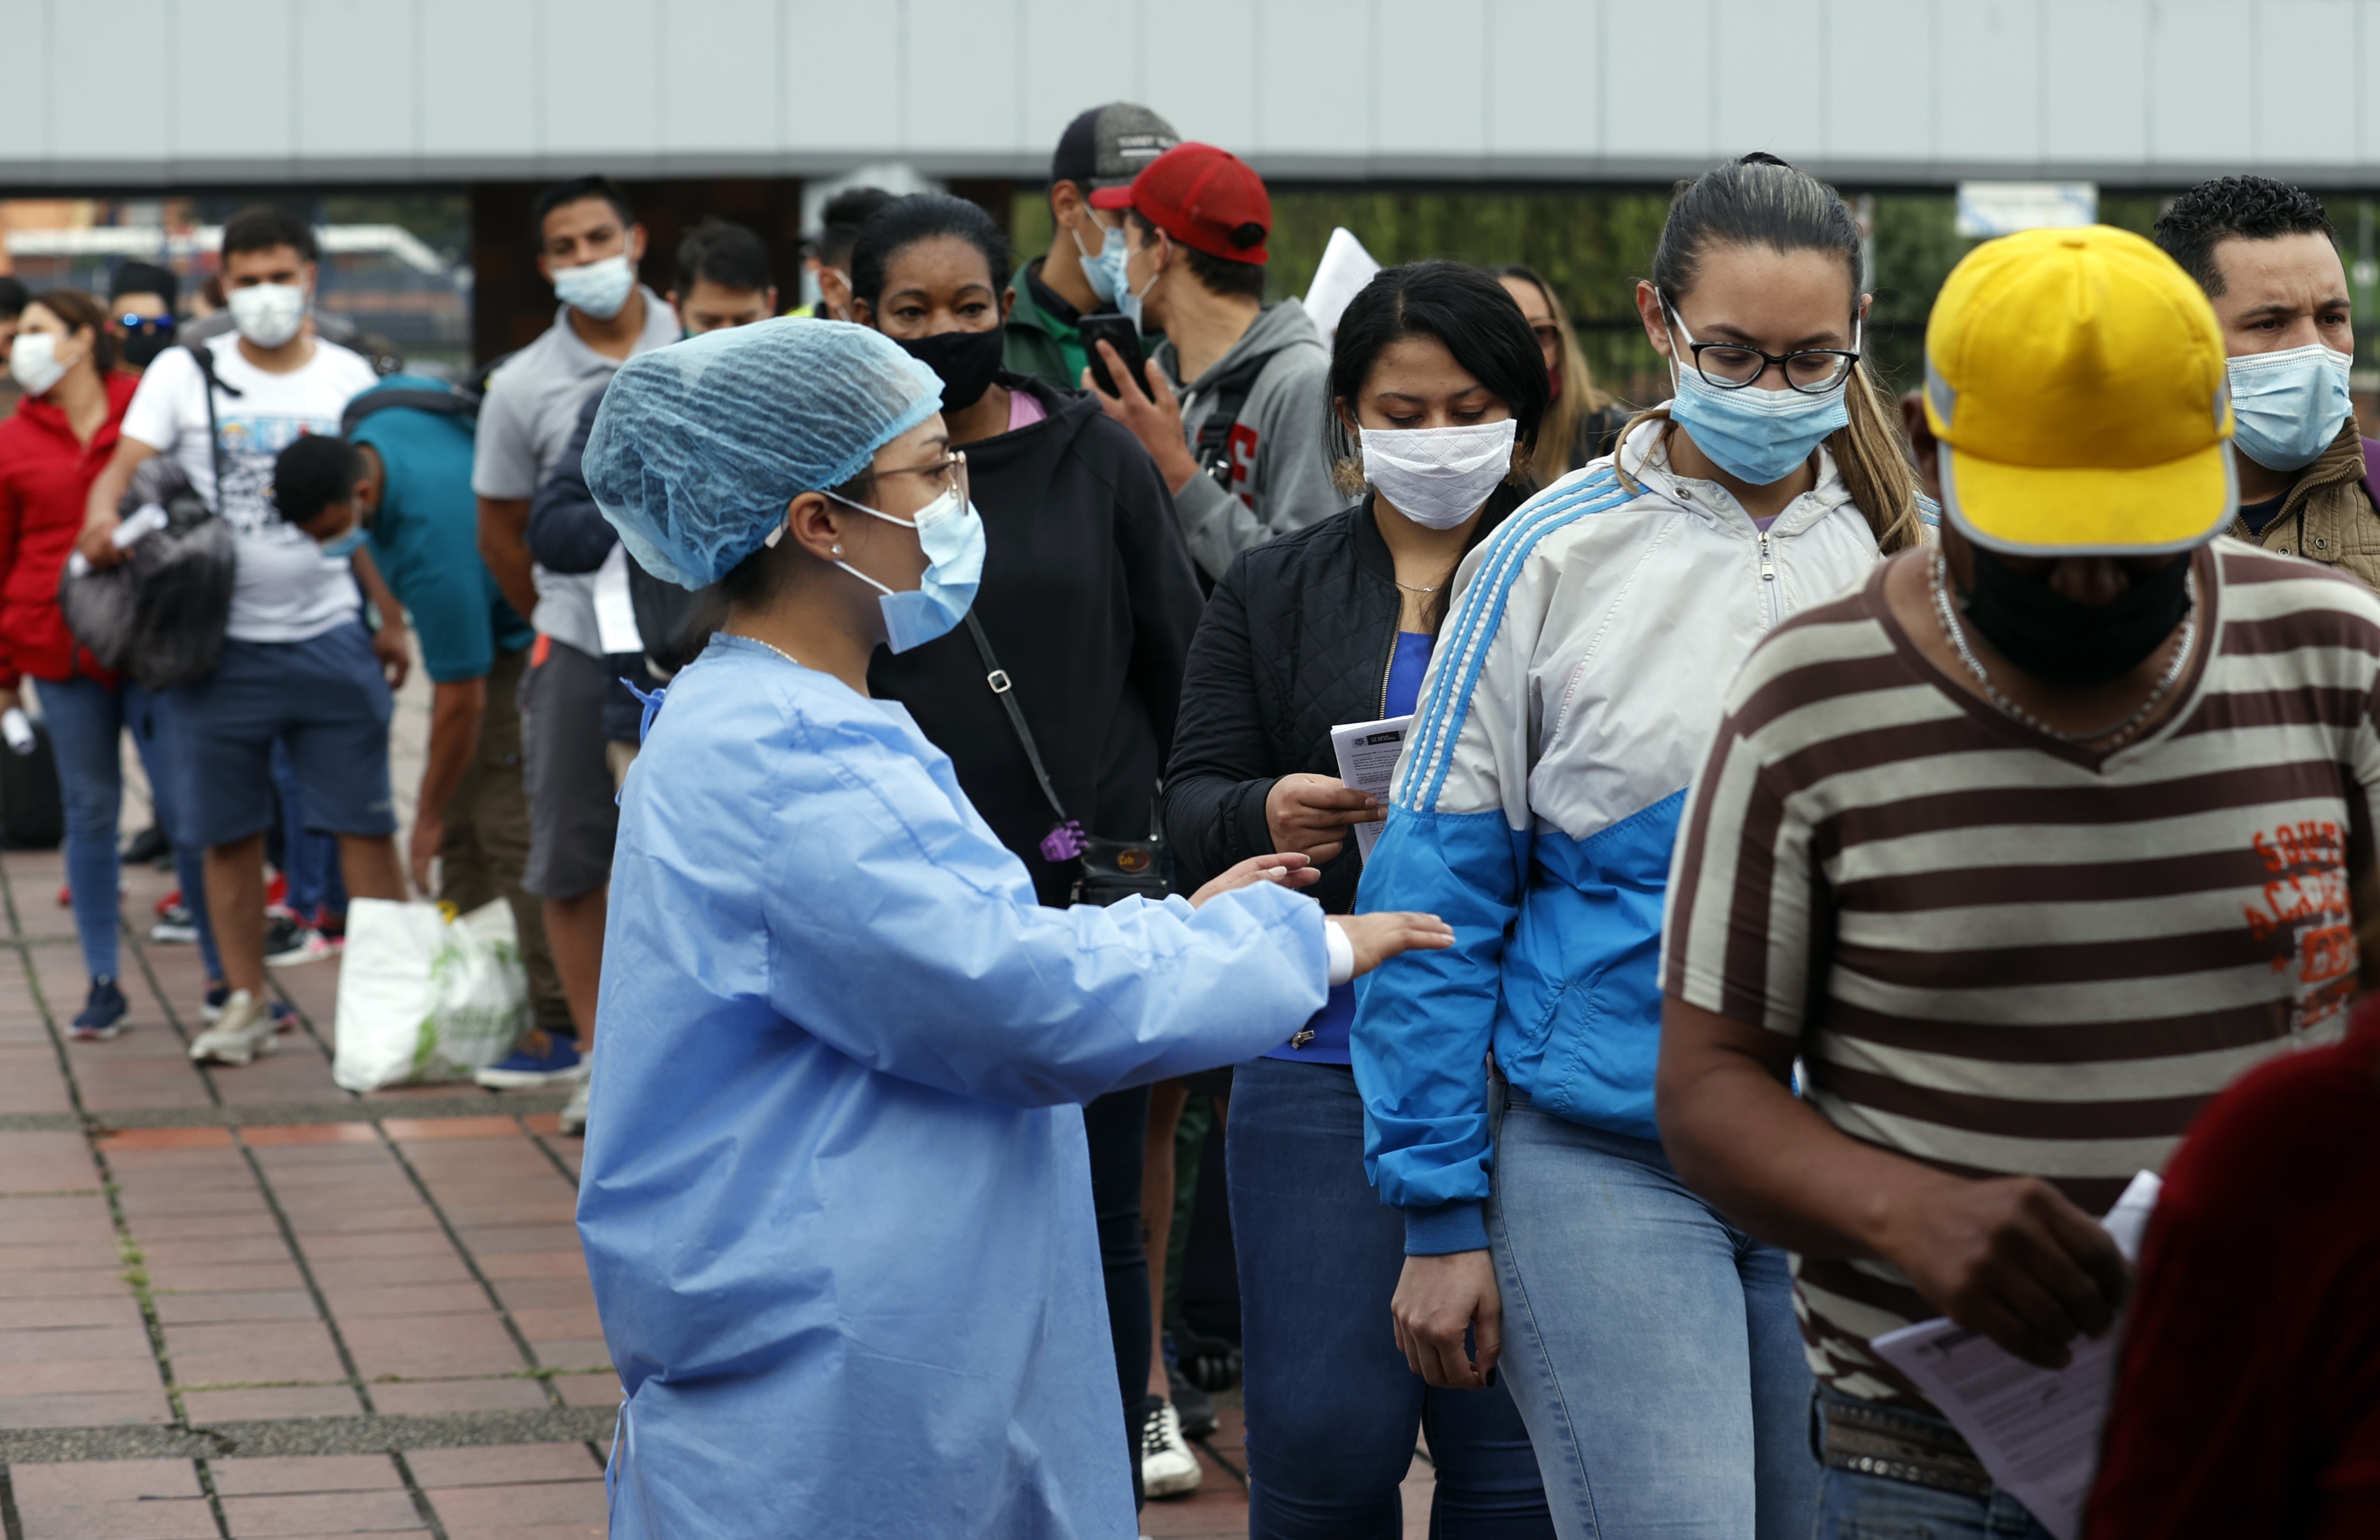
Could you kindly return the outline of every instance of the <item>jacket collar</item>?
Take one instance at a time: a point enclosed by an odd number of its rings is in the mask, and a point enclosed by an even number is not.
[[[30,426],[78,453],[106,452],[117,443],[122,417],[138,387],[138,377],[118,370],[103,377],[109,409],[89,444],[79,443],[62,408],[44,399],[26,395],[19,398],[16,412]]]
[[[1668,451],[1668,420],[1665,415],[1641,424],[1620,447],[1615,456],[1617,467],[1640,485],[1645,493],[1711,522],[1725,525],[1745,534],[1757,534],[1757,526],[1732,492],[1717,481],[1682,477],[1671,469]],[[1767,530],[1772,538],[1799,534],[1852,500],[1830,450],[1822,443],[1817,450],[1818,468],[1815,487],[1788,504]]]
[[[2338,489],[2361,482],[2367,471],[2363,445],[2357,419],[2351,412],[2333,441],[2313,462],[2303,469],[2286,495],[2280,511],[2265,527],[2268,533],[2284,520],[2302,512],[2309,512],[2334,499],[2332,495]],[[2253,542],[2258,539],[2237,518],[2227,533]]]
[[[1379,531],[1374,506],[1374,493],[1367,489],[1352,522],[1355,560],[1360,569],[1384,581],[1393,584],[1395,570],[1393,557]]]

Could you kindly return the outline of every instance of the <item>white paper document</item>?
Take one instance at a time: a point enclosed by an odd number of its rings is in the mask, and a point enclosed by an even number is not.
[[[1373,794],[1386,806],[1393,775],[1415,717],[1408,715],[1368,722],[1333,726],[1331,741],[1342,784]],[[1360,857],[1367,860],[1385,826],[1380,822],[1367,822],[1354,826]]]
[[[641,653],[645,648],[637,624],[629,587],[626,550],[617,542],[595,575],[593,596],[599,644],[604,654]]]
[[[2017,1497],[2058,1540],[2079,1540],[2085,1500],[2093,1484],[2124,1324],[2122,1317],[2098,1341],[2077,1338],[2067,1367],[2050,1371],[2022,1361],[1981,1335],[1939,1317],[1874,1338],[1871,1345],[1880,1356],[1911,1378],[1963,1436],[1997,1484]],[[2161,1184],[2156,1173],[2142,1170],[2102,1221],[2127,1256],[2135,1258]]]

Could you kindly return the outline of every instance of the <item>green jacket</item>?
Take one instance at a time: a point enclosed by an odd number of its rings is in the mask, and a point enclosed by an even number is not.
[[[1087,358],[1077,328],[1050,315],[1034,301],[1031,287],[1021,272],[1009,288],[1014,299],[1006,328],[1002,360],[1009,370],[1043,381],[1060,390],[1078,391]],[[1037,256],[1025,271],[1037,272],[1043,259]]]

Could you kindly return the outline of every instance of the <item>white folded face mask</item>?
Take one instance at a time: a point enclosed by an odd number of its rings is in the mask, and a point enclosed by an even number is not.
[[[1509,418],[1494,422],[1417,430],[1362,429],[1360,444],[1366,479],[1396,511],[1416,523],[1434,529],[1452,528],[1473,515],[1511,471],[1518,420]]]

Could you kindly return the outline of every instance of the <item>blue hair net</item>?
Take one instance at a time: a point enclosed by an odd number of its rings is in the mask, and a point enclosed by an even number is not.
[[[584,471],[589,490],[631,555],[650,573],[692,589],[716,580],[762,544],[797,493],[843,486],[867,467],[876,450],[940,410],[941,383],[932,370],[876,331],[854,324],[805,318],[782,318],[712,333],[628,358],[609,384],[584,451]]]

